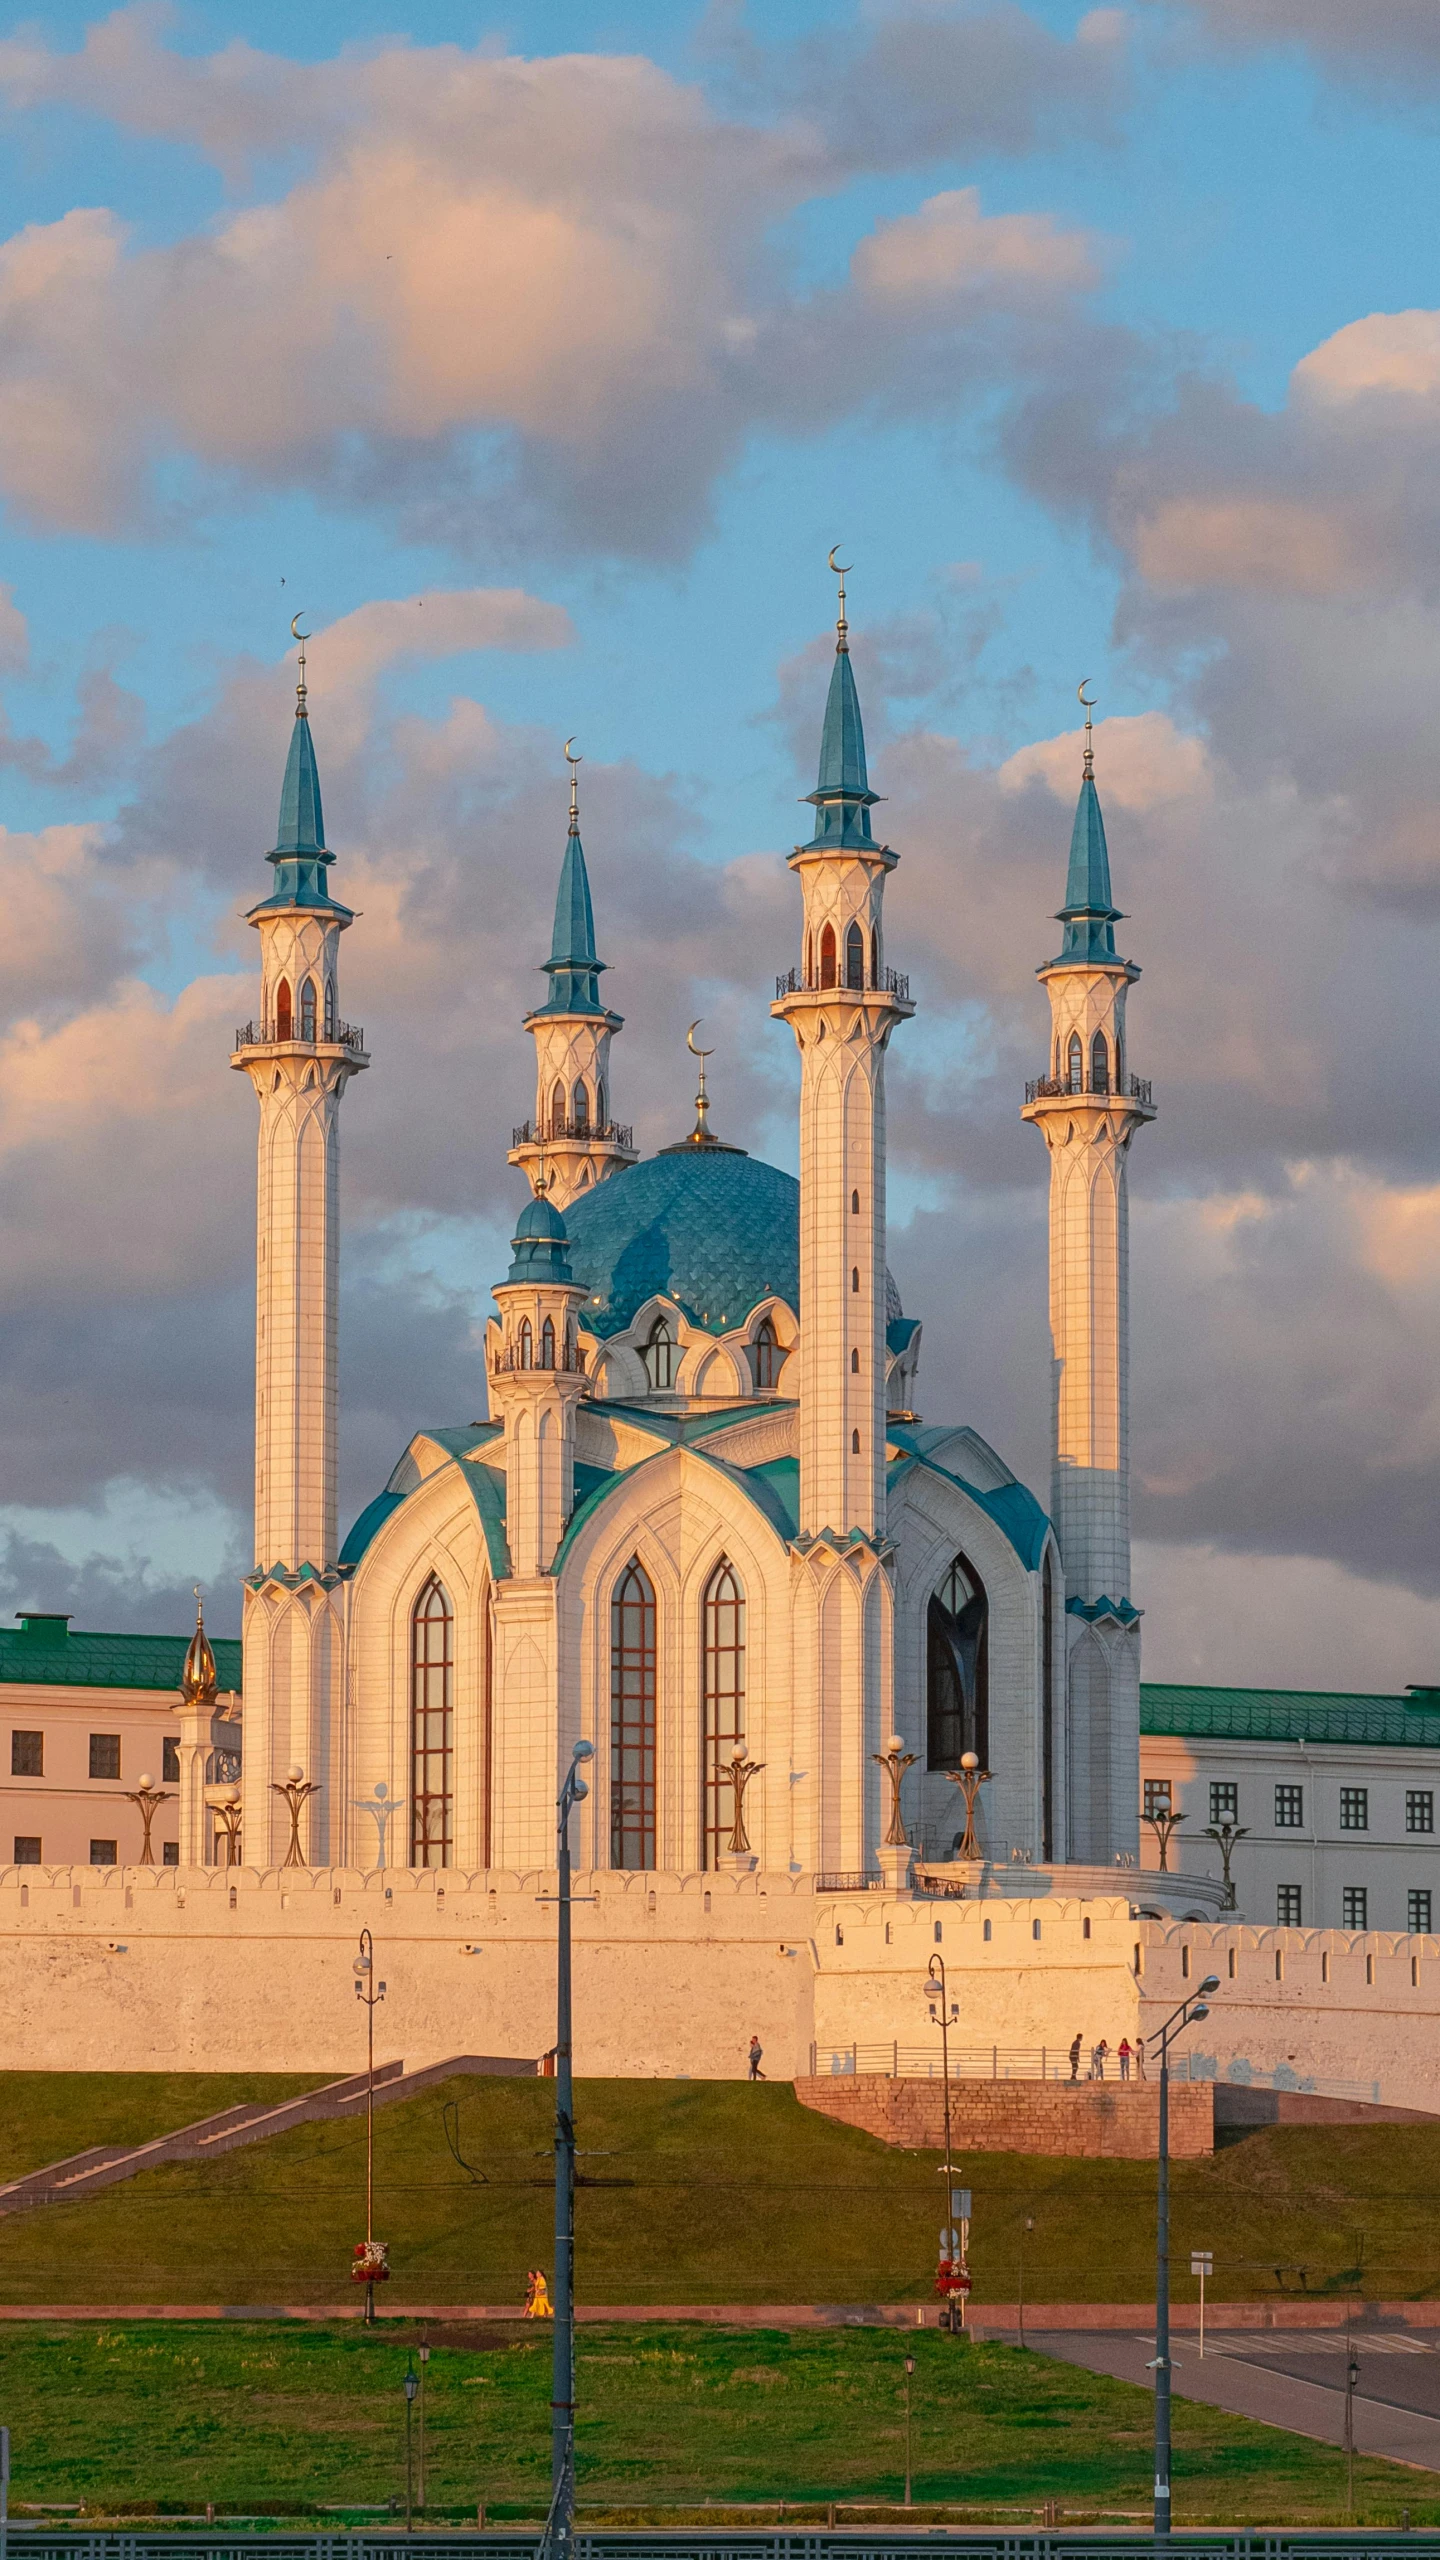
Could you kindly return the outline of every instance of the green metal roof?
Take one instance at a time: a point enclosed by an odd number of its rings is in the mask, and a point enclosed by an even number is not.
[[[1418,1688],[1407,1695],[1388,1693],[1339,1693],[1141,1683],[1140,1728],[1145,1735],[1279,1742],[1339,1743],[1440,1749],[1440,1689]]]
[[[18,1628],[0,1628],[0,1682],[143,1690],[178,1690],[190,1634],[159,1636],[72,1631],[65,1616],[23,1612]],[[242,1684],[242,1646],[238,1640],[212,1639],[220,1690],[240,1691]]]

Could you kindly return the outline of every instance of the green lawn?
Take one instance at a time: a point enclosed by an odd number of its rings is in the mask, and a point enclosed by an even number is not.
[[[337,2075],[0,2072],[0,2181],[6,2181],[93,2147],[141,2142],[242,2102],[289,2097]]]
[[[581,2083],[576,2101],[583,2185],[578,2202],[579,2297],[594,2303],[889,2301],[929,2298],[940,2215],[936,2156],[901,2153],[801,2108],[785,2085],[630,2081]],[[0,2303],[300,2303],[344,2300],[352,2245],[363,2232],[363,2124],[312,2125],[209,2163],[160,2168],[78,2202],[0,2219]],[[1424,2298],[1440,2289],[1440,2127],[1268,2129],[1174,2170],[1173,2261],[1183,2271],[1192,2245],[1215,2249],[1215,2299],[1300,2292]],[[394,2277],[385,2302],[520,2303],[528,2266],[549,2263],[552,2086],[541,2081],[467,2079],[377,2113],[377,2231],[391,2243]],[[1153,2165],[976,2154],[962,2164],[975,2198],[972,2247],[976,2308],[1016,2299],[1019,2226],[1030,2216],[1025,2285],[1030,2300],[1146,2300],[1153,2283]],[[0,2154],[30,2163],[95,2140],[159,2129],[265,2083],[0,2074]],[[446,2102],[464,2164],[445,2136]],[[1177,2271],[1177,2300],[1194,2290]]]
[[[607,2325],[580,2333],[578,2496],[591,2515],[664,2517],[707,2500],[821,2509],[832,2499],[870,2507],[899,2501],[903,2482],[902,2357],[914,2353],[913,2442],[916,2500],[974,2514],[1035,2510],[1055,2496],[1069,2515],[1145,2514],[1151,2479],[1151,2401],[1144,2391],[1007,2347],[877,2330],[715,2331],[668,2325],[644,2332]],[[12,2507],[81,2505],[92,2515],[154,2506],[177,2511],[359,2513],[405,2493],[403,2378],[409,2343],[381,2329],[199,2324],[187,2327],[119,2323],[0,2331],[0,2397],[13,2433]],[[479,2352],[437,2345],[427,2375],[428,2512],[460,2519],[482,2498],[498,2517],[541,2513],[548,2498],[550,2333],[518,2331]],[[1178,2522],[1343,2522],[1344,2459],[1329,2449],[1188,2403],[1174,2406]],[[1357,2512],[1363,2521],[1440,2520],[1440,2479],[1366,2460],[1357,2466]]]

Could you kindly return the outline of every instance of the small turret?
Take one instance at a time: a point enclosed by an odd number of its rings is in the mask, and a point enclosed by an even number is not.
[[[589,1388],[577,1340],[577,1317],[586,1292],[572,1277],[564,1221],[548,1196],[541,1173],[541,1187],[520,1214],[512,1244],[512,1261],[505,1281],[494,1288],[501,1321],[490,1326],[488,1345],[492,1413],[506,1427],[506,1522],[513,1577],[524,1581],[547,1574],[573,1505],[575,1407]]]
[[[611,1121],[609,1095],[609,1047],[623,1020],[600,1001],[598,978],[608,966],[597,955],[591,895],[579,824],[577,766],[582,759],[571,754],[568,740],[565,751],[570,770],[569,825],[556,902],[551,955],[543,966],[551,981],[547,999],[524,1020],[536,1043],[537,1095],[534,1119],[515,1129],[509,1162],[523,1169],[537,1189],[542,1171],[554,1201],[562,1208],[580,1193],[636,1159],[632,1131]]]

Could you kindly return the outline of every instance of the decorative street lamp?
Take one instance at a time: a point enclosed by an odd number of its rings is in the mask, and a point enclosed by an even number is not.
[[[369,1813],[375,1821],[377,1833],[377,1870],[384,1871],[386,1864],[387,1838],[389,1822],[402,1810],[402,1801],[390,1796],[386,1781],[376,1781],[371,1798],[355,1800],[355,1809]]]
[[[238,1785],[232,1784],[220,1793],[213,1806],[219,1831],[225,1843],[225,1855],[223,1863],[228,1870],[240,1864],[242,1815],[241,1791]]]
[[[947,1771],[945,1775],[963,1791],[966,1809],[966,1826],[956,1854],[959,1860],[979,1860],[983,1853],[975,1831],[975,1820],[979,1789],[990,1780],[990,1771],[981,1769],[978,1754],[970,1750],[962,1755],[959,1771]]]
[[[905,2390],[904,2416],[905,2420],[905,2471],[904,2504],[907,2511],[913,2504],[911,2409],[911,2388],[916,2359],[911,2354],[904,2358]]]
[[[1168,2059],[1170,2043],[1209,2015],[1207,2001],[1219,1988],[1219,1978],[1212,1975],[1202,1981],[1196,1993],[1187,1997],[1152,2037],[1152,2049],[1158,2041],[1160,2054],[1157,2186],[1157,2271],[1156,2294],[1154,2534],[1157,2547],[1167,2547],[1171,2524],[1171,2383],[1169,2269],[1169,2092]]]
[[[885,1847],[904,1849],[910,1846],[903,1818],[902,1805],[902,1786],[904,1777],[913,1766],[917,1765],[918,1755],[905,1752],[903,1740],[897,1733],[888,1738],[885,1751],[870,1755],[885,1773],[889,1789],[889,1817],[884,1839]]]
[[[1221,1850],[1225,1897],[1225,1908],[1234,1909],[1237,1901],[1236,1892],[1231,1876],[1231,1864],[1234,1848],[1240,1838],[1248,1836],[1248,1826],[1242,1826],[1228,1820],[1207,1827],[1205,1835],[1216,1841]]]
[[[945,2144],[946,2226],[948,2246],[942,2249],[942,2260],[948,2256],[952,2265],[955,2251],[952,2122],[948,2052],[948,2026],[958,2015],[958,2004],[949,1999],[944,1959],[938,1954],[931,1954],[926,1987],[932,2020],[938,2019],[941,2029]],[[953,2331],[955,2324],[953,2291],[946,2290],[945,2297],[947,2309],[943,2314]]]
[[[585,1738],[576,1742],[557,1803],[557,2027],[555,2051],[555,2265],[552,2400],[552,2498],[537,2560],[572,2560],[574,2525],[574,2217],[575,2139],[573,2107],[573,2024],[571,1926],[572,1901],[569,1820],[575,1805],[589,1795],[581,1764],[594,1757],[594,1746]]]
[[[722,1773],[729,1777],[733,1792],[733,1822],[727,1846],[729,1855],[736,1859],[750,1855],[751,1848],[744,1817],[744,1795],[752,1779],[763,1770],[765,1764],[751,1761],[743,1751],[736,1751]]]
[[[403,2383],[406,2415],[406,2532],[413,2531],[414,2486],[413,2463],[413,2440],[412,2425],[414,2404],[420,2385],[412,2363],[408,2363]]]
[[[290,1812],[291,1833],[289,1845],[283,1864],[285,1868],[306,1866],[307,1862],[300,1845],[299,1829],[301,1813],[306,1802],[315,1793],[320,1791],[320,1782],[305,1781],[302,1765],[293,1762],[288,1768],[286,1782],[271,1782],[271,1791],[281,1796]]]
[[[418,2503],[422,2518],[426,2511],[427,2501],[426,2422],[426,2402],[425,2385],[431,2349],[428,2341],[422,2340],[418,2347],[420,2366],[418,2416]]]
[[[1167,1808],[1161,1811],[1143,1814],[1142,1819],[1155,1833],[1158,1850],[1158,1872],[1168,1872],[1168,1848],[1172,1834],[1180,1826],[1183,1816]]]
[[[143,1844],[139,1864],[152,1867],[155,1863],[152,1839],[152,1827],[155,1814],[159,1807],[172,1798],[168,1791],[155,1789],[152,1776],[142,1772],[135,1792],[126,1791],[126,1799],[136,1806],[140,1813],[143,1827]]]
[[[366,2238],[362,2249],[357,2249],[351,2271],[352,2281],[363,2282],[366,2288],[365,2323],[372,2326],[375,2320],[375,2283],[389,2280],[387,2244],[376,2242],[373,2233],[373,2190],[374,2010],[386,1997],[386,1982],[374,1980],[373,1936],[367,1927],[360,1932],[359,1950],[353,1965],[356,1997],[367,2007],[366,2183]]]

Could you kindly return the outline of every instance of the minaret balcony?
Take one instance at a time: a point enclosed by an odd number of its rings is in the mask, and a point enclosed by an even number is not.
[[[271,1023],[252,1021],[235,1029],[234,1051],[255,1047],[282,1047],[309,1050],[317,1048],[338,1048],[357,1055],[365,1054],[365,1041],[363,1028],[342,1021],[316,1030],[310,1037],[301,1033],[293,1026],[283,1028]]]
[[[798,967],[776,977],[776,1001],[780,1002],[792,995],[882,995],[903,1004],[910,1003],[908,975],[886,966],[877,978],[867,976],[863,980],[835,977],[828,980],[806,979]]]
[[[1087,1101],[1100,1106],[1118,1102],[1146,1112],[1154,1112],[1152,1080],[1132,1075],[1119,1085],[1082,1083],[1063,1077],[1044,1077],[1028,1080],[1025,1089],[1026,1106],[1049,1100]]]
[[[513,1128],[512,1149],[564,1141],[574,1141],[587,1145],[611,1147],[626,1153],[634,1152],[633,1126],[609,1121],[602,1124],[557,1117],[540,1124],[528,1121]]]
[[[542,1374],[567,1373],[582,1376],[586,1374],[586,1360],[577,1347],[567,1344],[559,1347],[553,1356],[544,1359],[533,1346],[527,1356],[516,1346],[501,1348],[492,1355],[490,1363],[492,1374]]]

